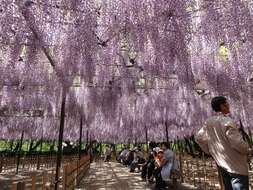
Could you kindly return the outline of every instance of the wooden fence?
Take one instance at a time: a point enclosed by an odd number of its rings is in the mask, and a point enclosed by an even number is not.
[[[45,169],[44,167],[43,170],[31,171],[23,172],[18,176],[22,175],[22,178],[18,178],[16,179],[15,180],[16,176],[9,176],[11,180],[11,183],[1,184],[0,184],[3,190],[7,189],[16,190],[27,190],[25,189],[34,190],[49,190],[54,189],[55,172],[55,168]],[[89,169],[90,163],[90,157],[88,156],[83,156],[79,161],[76,156],[71,158],[69,157],[64,159],[64,162],[60,171],[60,175],[59,190],[71,190],[75,188],[79,183],[84,176],[85,172]],[[44,163],[42,158],[42,163]]]
[[[63,183],[63,189],[65,190],[69,190],[74,189],[75,186],[79,184],[81,180],[84,176],[84,175],[88,169],[90,165],[90,158],[89,156],[85,156],[87,157],[83,157],[79,162],[79,160],[72,163],[70,163],[64,166]]]
[[[56,166],[56,155],[54,154],[50,154],[52,155],[34,155],[24,156],[20,158],[19,169],[19,171],[35,171],[41,169],[49,169]],[[0,173],[7,173],[16,172],[17,166],[17,157],[15,156],[9,156],[11,157],[5,156],[7,157],[0,157]],[[70,161],[74,161],[78,160],[78,155],[64,155],[63,157],[62,164],[67,163]]]
[[[194,158],[188,155],[184,155],[181,159],[181,163],[183,176],[183,181],[186,183],[193,185],[199,189],[204,190],[221,190],[221,179],[220,179],[215,161],[211,158],[203,158],[205,157],[199,158]],[[253,190],[253,172],[252,168],[253,164],[251,161],[249,164],[250,171],[249,169],[250,188]]]

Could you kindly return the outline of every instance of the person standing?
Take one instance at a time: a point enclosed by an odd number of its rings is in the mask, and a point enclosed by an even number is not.
[[[195,136],[195,140],[199,145],[204,152],[212,156],[216,162],[220,174],[224,184],[225,190],[249,190],[249,182],[248,161],[248,157],[252,152],[249,146],[243,139],[235,123],[229,115],[230,113],[230,108],[226,98],[222,96],[218,96],[213,98],[211,102],[212,109],[217,113],[208,119],[203,127],[197,132]]]

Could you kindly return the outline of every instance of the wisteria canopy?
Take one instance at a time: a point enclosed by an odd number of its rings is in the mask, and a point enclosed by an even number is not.
[[[179,139],[189,136],[198,128],[202,126],[206,118],[211,114],[210,99],[216,95],[224,95],[229,98],[234,118],[242,123],[246,129],[252,129],[253,117],[253,19],[253,0],[85,0],[0,0],[0,128],[0,139],[7,140],[18,139],[23,130],[26,139],[37,139],[54,140],[58,138],[62,93],[67,92],[64,140],[76,141],[79,137],[80,117],[84,125],[83,136],[102,142],[145,142],[145,134],[151,140],[160,141],[164,140],[167,127],[170,140]]]

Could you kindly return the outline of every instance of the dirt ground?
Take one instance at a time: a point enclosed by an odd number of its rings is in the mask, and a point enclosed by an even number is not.
[[[103,161],[99,161],[96,163],[92,163],[90,169],[81,183],[76,190],[150,190],[154,188],[146,182],[141,179],[140,174],[141,173],[129,173],[129,169],[125,167],[119,164],[120,163],[110,162],[104,163]],[[175,188],[170,188],[170,190],[192,190],[195,188],[183,184],[179,185]]]

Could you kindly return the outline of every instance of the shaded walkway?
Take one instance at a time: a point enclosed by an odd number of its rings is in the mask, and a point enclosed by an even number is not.
[[[151,187],[147,185],[147,183],[141,180],[140,175],[140,173],[129,173],[127,168],[117,163],[113,162],[105,163],[101,161],[98,161],[100,162],[90,164],[92,165],[89,171],[77,189],[88,190],[151,190]],[[190,190],[190,188],[183,187],[183,189],[181,186],[180,190]]]

